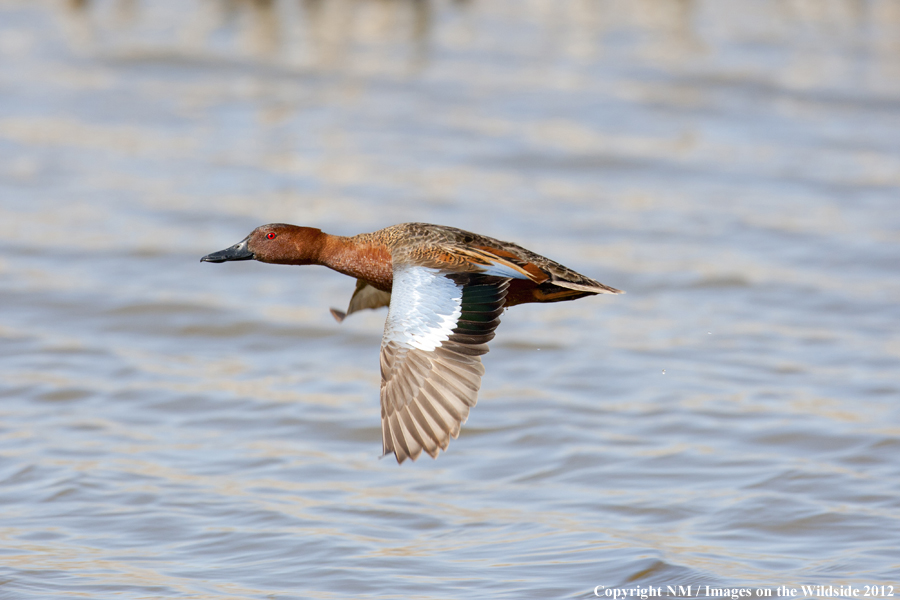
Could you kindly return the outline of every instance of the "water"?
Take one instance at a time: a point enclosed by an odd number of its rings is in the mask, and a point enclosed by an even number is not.
[[[900,7],[892,0],[809,2],[640,1],[302,2],[3,2],[0,11],[0,598],[589,598],[597,587],[719,586],[772,589],[810,585],[900,585],[900,382],[900,43]],[[199,257],[237,242],[259,223],[287,221],[348,235],[404,221],[438,222],[510,239],[629,293],[553,305],[515,307],[506,314],[488,356],[480,402],[447,454],[399,467],[380,452],[378,349],[385,312],[368,311],[335,324],[327,308],[345,308],[355,282],[329,270],[245,263],[201,265]]]

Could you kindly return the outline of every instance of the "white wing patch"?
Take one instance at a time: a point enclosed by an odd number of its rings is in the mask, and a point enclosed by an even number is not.
[[[395,269],[393,275],[393,290],[382,345],[393,342],[407,348],[414,348],[425,351],[433,351],[449,338],[456,326],[461,313],[462,297],[462,286],[445,277],[445,273],[437,269],[413,266],[400,266]]]

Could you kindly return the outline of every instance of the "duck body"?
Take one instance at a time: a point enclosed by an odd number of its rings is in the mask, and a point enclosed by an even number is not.
[[[480,360],[505,308],[522,303],[567,301],[598,294],[622,293],[518,245],[455,228],[421,223],[405,223],[351,237],[333,236],[316,229],[285,224],[264,225],[230,248],[202,257],[204,262],[221,262],[251,259],[275,264],[322,265],[357,279],[356,288],[346,312],[331,309],[338,322],[357,310],[389,306],[381,352],[381,393],[383,454],[394,453],[400,464],[407,458],[417,459],[423,450],[434,457],[454,439],[475,402],[484,370]]]

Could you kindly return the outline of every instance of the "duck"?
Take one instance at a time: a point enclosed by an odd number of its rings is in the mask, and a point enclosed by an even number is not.
[[[237,244],[202,257],[200,262],[219,263],[248,260],[285,265],[321,265],[356,279],[356,286],[346,311],[330,309],[338,323],[359,310],[389,307],[380,350],[381,384],[380,392],[383,457],[392,453],[400,465],[407,459],[416,460],[424,452],[434,458],[447,449],[451,438],[456,439],[476,402],[484,370],[480,357],[486,353],[505,309],[519,304],[570,301],[593,295],[624,293],[518,245],[453,227],[423,223],[404,223],[350,237],[327,234],[316,228],[280,223],[259,226]]]

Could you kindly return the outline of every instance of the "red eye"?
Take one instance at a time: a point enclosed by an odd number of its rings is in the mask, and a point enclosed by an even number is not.
[[[266,234],[266,238],[270,240],[276,238],[277,234],[273,232],[270,232]]]

